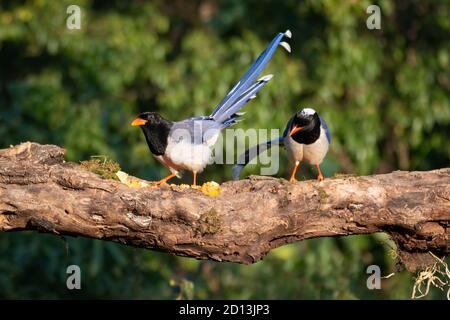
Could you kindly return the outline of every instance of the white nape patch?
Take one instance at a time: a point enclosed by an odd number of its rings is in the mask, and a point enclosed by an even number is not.
[[[266,75],[262,77],[259,79],[258,80],[258,81],[262,81],[266,82],[270,81],[273,77],[273,74],[269,74],[267,75]]]
[[[291,49],[290,45],[286,42],[280,42],[279,45],[283,47],[288,53],[291,53]]]
[[[308,115],[306,116],[313,115],[317,112],[314,109],[310,108],[305,108],[301,110],[301,114],[304,115]]]
[[[285,33],[284,33],[287,38],[291,38],[292,37],[292,33],[288,28],[288,31],[287,29]]]

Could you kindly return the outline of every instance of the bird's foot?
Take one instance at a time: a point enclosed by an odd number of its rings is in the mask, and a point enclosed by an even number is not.
[[[160,187],[165,184],[168,183],[166,182],[176,176],[175,174],[171,174],[166,177],[158,181],[149,181],[149,184],[152,186]]]
[[[294,166],[290,177],[289,182],[295,182],[297,181],[295,177],[299,164],[300,166],[300,161],[295,161],[295,165]]]
[[[201,186],[196,184],[192,184],[191,187],[191,188],[199,190],[201,190],[202,187]]]
[[[176,190],[185,190],[194,189],[199,191],[208,196],[210,196],[215,197],[220,195],[221,193],[221,188],[219,184],[213,181],[209,182],[207,182],[202,185],[193,185],[186,184],[174,185],[170,185],[170,188],[172,188]]]
[[[166,184],[164,183],[166,182],[162,183],[159,181],[146,181],[146,186],[147,188],[151,188],[156,189],[154,188],[159,188],[163,185]]]
[[[317,168],[317,172],[318,174],[317,179],[319,182],[324,180],[324,176],[323,176],[321,171],[320,168],[319,164],[315,164],[316,170]]]
[[[159,187],[167,183],[167,180],[162,179],[162,180],[152,182],[154,183],[154,185]]]

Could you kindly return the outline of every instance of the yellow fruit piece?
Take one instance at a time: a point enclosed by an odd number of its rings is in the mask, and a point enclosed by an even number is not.
[[[174,188],[187,189],[192,188],[200,191],[206,195],[214,197],[221,195],[221,188],[219,184],[213,181],[211,182],[207,182],[200,186],[193,186],[186,184],[176,185],[172,184],[168,186]],[[134,188],[158,188],[159,186],[157,184],[136,178],[137,177],[130,176],[126,173],[122,171],[117,171],[116,175],[120,181],[129,187]]]
[[[128,174],[122,171],[118,171],[117,173],[116,171],[116,176],[119,178],[120,182],[127,184],[126,183],[128,178]]]
[[[135,188],[141,188],[148,187],[151,185],[143,180],[133,177],[130,176],[126,173],[122,171],[118,171],[116,174],[116,175],[122,183],[126,184],[128,187]]]
[[[219,184],[213,181],[209,182],[207,182],[202,185],[200,189],[204,194],[210,196],[215,197],[220,195],[221,193],[221,188]]]

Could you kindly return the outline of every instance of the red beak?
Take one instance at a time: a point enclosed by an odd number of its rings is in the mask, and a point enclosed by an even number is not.
[[[136,118],[131,124],[133,126],[141,126],[145,124],[148,121],[140,118]]]
[[[294,125],[289,134],[289,136],[291,136],[302,129],[302,127],[297,127],[299,126]]]

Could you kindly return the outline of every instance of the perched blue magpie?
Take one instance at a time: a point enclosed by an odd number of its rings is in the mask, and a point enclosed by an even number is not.
[[[317,179],[321,182],[324,178],[320,169],[320,165],[327,153],[331,140],[331,136],[327,125],[324,119],[320,117],[314,109],[310,108],[304,108],[296,113],[289,121],[283,134],[283,136],[267,142],[262,143],[247,150],[239,157],[238,162],[233,168],[233,180],[238,180],[242,169],[255,157],[269,148],[276,144],[283,145],[287,151],[290,160],[294,162],[294,166],[290,178],[291,182],[296,181],[295,175],[299,165],[302,160],[306,160],[310,163],[316,166],[318,173]]]
[[[140,126],[146,139],[150,151],[158,160],[170,170],[171,174],[155,183],[160,185],[172,178],[180,175],[183,170],[193,171],[193,183],[195,187],[197,173],[202,172],[211,158],[211,148],[216,142],[221,130],[238,122],[238,118],[243,114],[238,112],[249,100],[254,98],[257,92],[271,79],[273,75],[266,75],[256,81],[255,80],[270,60],[279,44],[289,52],[291,51],[289,43],[282,41],[285,37],[291,38],[291,33],[288,29],[285,33],[278,33],[269,45],[249,68],[239,82],[233,86],[229,92],[216,107],[210,116],[198,116],[175,122],[166,119],[154,112],[143,112],[132,122],[132,126]]]

